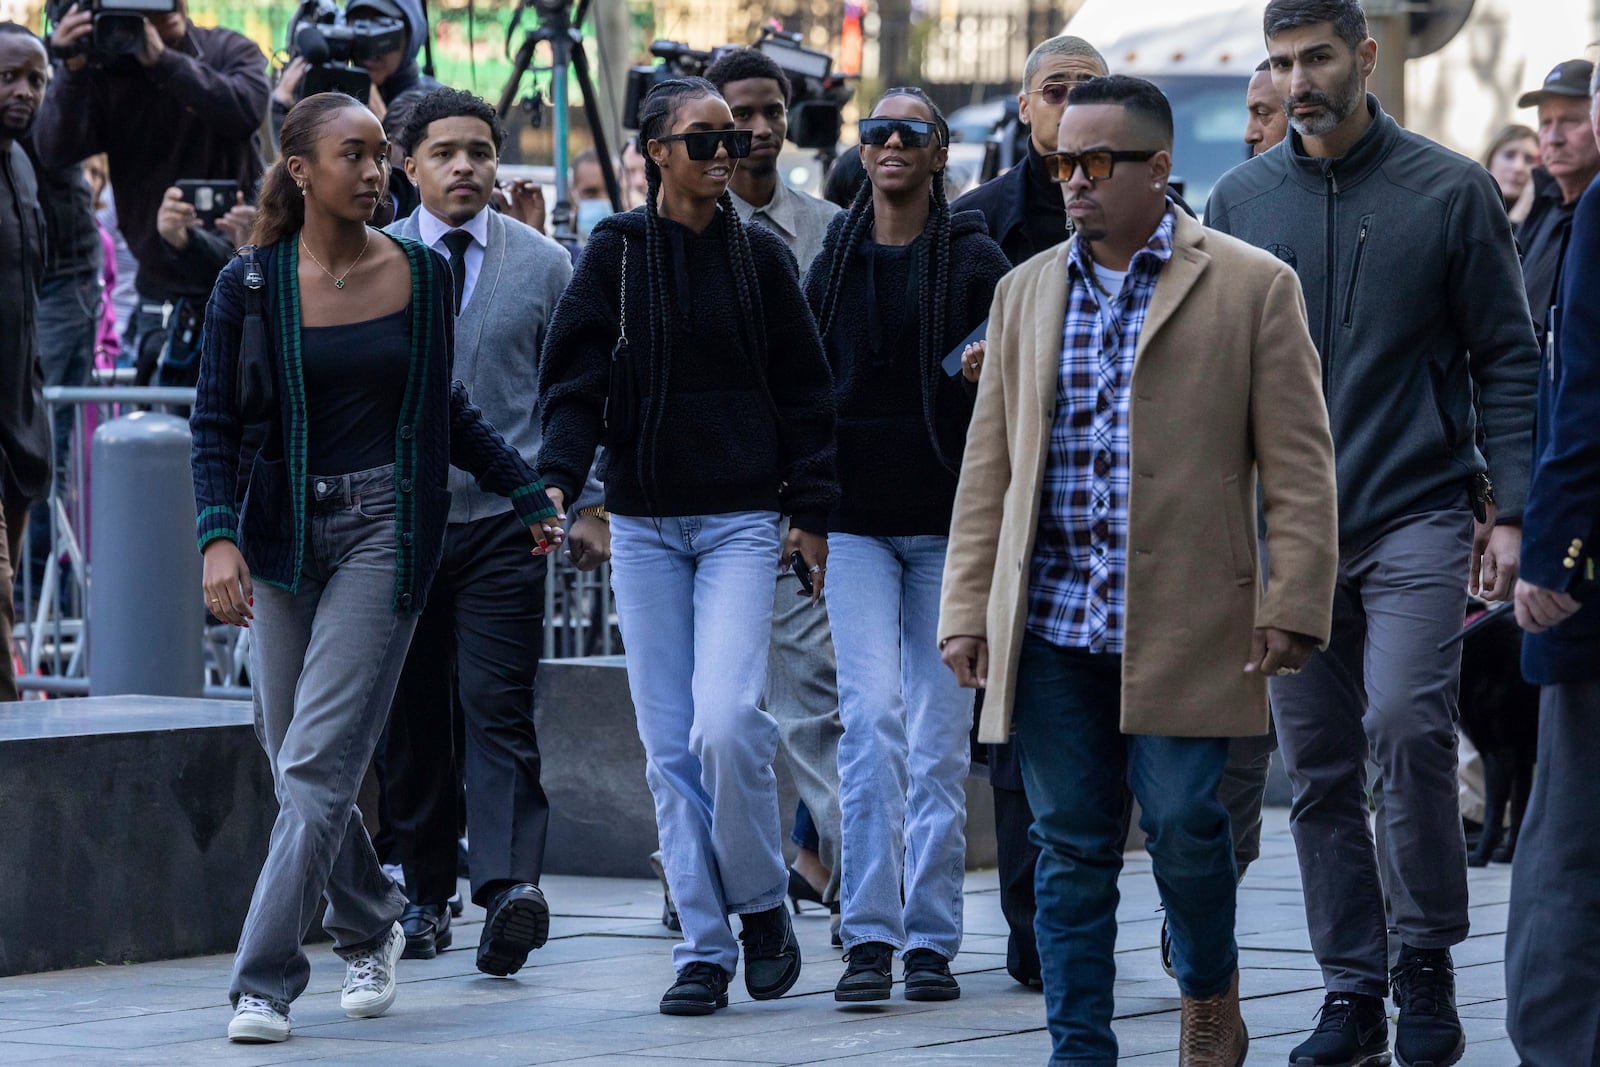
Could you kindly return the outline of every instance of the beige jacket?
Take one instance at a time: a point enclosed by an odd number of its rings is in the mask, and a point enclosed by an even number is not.
[[[1244,672],[1254,627],[1274,627],[1328,641],[1337,564],[1336,501],[1332,444],[1320,384],[1320,362],[1309,333],[1296,273],[1272,256],[1178,214],[1172,259],[1162,269],[1137,348],[1130,397],[1131,484],[1129,502],[1121,725],[1124,733],[1178,736],[1244,736],[1266,732],[1268,710],[1265,680]],[[987,355],[961,473],[944,579],[939,635],[983,637],[989,645],[988,688],[978,737],[988,743],[1008,740],[1019,657],[1029,606],[1029,573],[1055,407],[1065,307],[1069,242],[1024,263],[1001,280],[992,306]],[[1256,472],[1264,487],[1270,576],[1263,591],[1257,561]]]

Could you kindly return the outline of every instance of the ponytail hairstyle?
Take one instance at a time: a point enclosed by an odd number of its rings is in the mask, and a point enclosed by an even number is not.
[[[646,257],[649,331],[652,351],[647,392],[650,401],[645,411],[645,430],[638,439],[638,470],[653,472],[655,448],[670,375],[673,338],[671,276],[667,238],[657,210],[663,174],[646,149],[650,141],[669,134],[681,102],[706,97],[723,98],[715,85],[701,77],[689,77],[658,82],[641,104],[636,146],[643,160],[647,183],[646,210]],[[726,250],[741,311],[752,374],[776,415],[766,383],[766,342],[758,276],[746,232],[726,189],[718,202]]]
[[[945,313],[951,256],[950,213],[946,189],[946,176],[942,169],[930,175],[930,215],[912,265],[919,295],[917,312],[918,364],[922,375],[921,390],[925,425],[938,460],[953,473],[959,472],[959,456],[954,461],[946,455],[936,429],[934,405],[945,347]],[[828,281],[818,322],[825,343],[835,321],[849,261],[863,240],[872,232],[874,221],[873,187],[870,179],[860,183],[828,265]],[[888,89],[872,110],[893,96],[910,96],[925,106],[936,129],[937,141],[932,147],[947,147],[950,140],[948,124],[940,109],[922,89],[913,86]]]
[[[286,167],[291,155],[314,160],[317,140],[325,123],[335,113],[351,107],[365,107],[358,101],[344,93],[324,92],[305,97],[288,112],[281,129],[279,158],[268,170],[263,180],[258,200],[257,213],[249,242],[259,247],[270,245],[303,228],[305,220],[304,196]]]

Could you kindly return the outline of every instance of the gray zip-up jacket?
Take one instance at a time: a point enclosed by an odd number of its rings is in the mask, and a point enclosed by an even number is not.
[[[1469,476],[1490,468],[1502,521],[1519,519],[1529,482],[1539,358],[1512,233],[1499,191],[1483,167],[1397,125],[1369,94],[1372,127],[1344,158],[1328,160],[1306,156],[1298,134],[1224,175],[1210,197],[1207,224],[1272,252],[1296,270],[1304,292],[1311,332],[1321,355],[1323,384],[1335,446],[1341,547],[1359,549],[1398,518],[1443,508],[1466,507]]]

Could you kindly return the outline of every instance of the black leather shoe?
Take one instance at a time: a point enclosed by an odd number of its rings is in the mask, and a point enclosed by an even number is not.
[[[1456,1009],[1453,962],[1448,949],[1422,950],[1403,945],[1398,961],[1391,975],[1393,994],[1398,1010],[1393,1060],[1400,1067],[1447,1067],[1458,1062],[1465,1053],[1465,1035]]]
[[[509,887],[496,896],[489,906],[480,939],[476,961],[479,970],[489,975],[508,976],[517,972],[524,964],[529,952],[543,946],[548,938],[549,915],[547,902],[538,887],[530,883],[519,883]]]
[[[904,954],[905,984],[905,998],[911,1001],[946,1001],[958,999],[961,994],[959,985],[949,969],[949,961],[937,952],[927,948],[917,948]]]
[[[892,964],[894,947],[886,943],[868,941],[854,945],[846,955],[847,969],[835,987],[835,1001],[847,1003],[871,1002],[889,999],[892,991]]]
[[[781,904],[764,911],[742,915],[742,929],[739,936],[744,945],[745,984],[748,994],[755,1000],[776,999],[791,989],[800,975],[802,964],[799,946],[786,910]]]
[[[690,1016],[704,1016],[729,1005],[728,992],[729,976],[719,965],[703,962],[693,962],[678,971],[676,982],[664,995],[660,1003],[660,1013],[669,1015]]]
[[[406,943],[402,959],[432,959],[452,944],[451,913],[448,905],[408,904],[402,913],[400,920]]]
[[[1289,1054],[1289,1067],[1388,1067],[1391,1061],[1384,1001],[1379,997],[1334,992],[1326,994],[1317,1028],[1310,1037]]]

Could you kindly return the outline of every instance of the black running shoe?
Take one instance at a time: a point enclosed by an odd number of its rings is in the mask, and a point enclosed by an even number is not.
[[[960,986],[949,970],[949,961],[937,952],[927,948],[917,948],[904,954],[905,986],[905,998],[911,1001],[946,1001],[959,999],[961,993]]]
[[[1289,1054],[1289,1067],[1388,1067],[1391,1061],[1384,1001],[1381,997],[1332,992],[1326,995],[1317,1027],[1311,1036]]]
[[[1453,961],[1448,949],[1422,950],[1403,945],[1391,977],[1393,995],[1399,1011],[1395,1039],[1395,1062],[1401,1067],[1447,1067],[1458,1062],[1464,1054],[1466,1041],[1456,1008]]]
[[[745,985],[749,994],[755,1000],[777,999],[790,990],[800,975],[802,963],[799,947],[786,908],[781,904],[764,911],[743,915],[739,937],[744,946]]]
[[[895,949],[887,943],[868,941],[854,945],[846,954],[847,969],[835,987],[835,1000],[844,1003],[858,1003],[888,1000],[892,991],[892,963]]]
[[[729,976],[719,965],[703,962],[693,962],[678,971],[675,984],[665,993],[660,1003],[660,1012],[667,1015],[690,1016],[710,1015],[717,1009],[726,1007],[729,1003],[728,992]]]

